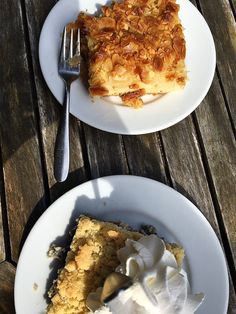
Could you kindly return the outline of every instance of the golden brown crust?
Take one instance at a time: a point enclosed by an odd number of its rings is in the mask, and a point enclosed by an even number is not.
[[[78,18],[74,26],[82,28],[82,33],[88,39],[89,59],[89,76],[90,92],[92,96],[117,95],[121,95],[135,89],[129,86],[138,85],[138,89],[144,88],[147,93],[155,94],[162,93],[181,88],[186,84],[186,72],[184,62],[186,51],[182,25],[178,17],[179,6],[175,0],[125,0],[122,2],[113,3],[110,7],[106,6],[102,7],[102,12],[100,16],[96,17],[81,13]],[[125,102],[129,105],[129,101]]]
[[[107,95],[109,91],[104,87],[100,85],[95,86],[97,85],[90,87],[89,90],[91,95],[94,96],[105,96]]]
[[[139,98],[144,95],[145,95],[145,89],[139,89],[134,91],[128,92],[122,95],[121,96],[122,101],[129,106],[131,106],[135,108],[138,108],[142,106],[143,104],[142,100]]]

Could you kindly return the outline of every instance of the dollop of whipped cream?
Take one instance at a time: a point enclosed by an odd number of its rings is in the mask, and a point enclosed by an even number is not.
[[[130,239],[126,240],[126,245],[117,252],[119,259],[121,263],[116,270],[116,271],[132,278],[133,284],[125,290],[120,290],[117,296],[112,299],[105,305],[100,302],[101,298],[102,288],[98,288],[96,292],[88,294],[87,305],[91,313],[102,314],[118,314],[122,313],[131,314],[191,314],[195,312],[202,302],[204,298],[203,293],[192,295],[190,292],[190,288],[186,272],[182,269],[180,269],[174,256],[171,252],[167,250],[164,241],[159,238],[155,235],[143,236],[138,242]]]

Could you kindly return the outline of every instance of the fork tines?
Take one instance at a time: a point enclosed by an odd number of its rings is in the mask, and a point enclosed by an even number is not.
[[[67,61],[75,56],[80,56],[80,29],[76,30],[75,31],[72,27],[69,31],[67,26],[65,26],[64,30],[63,35],[60,52],[59,62],[62,63]],[[75,39],[75,34],[77,31],[77,35]]]

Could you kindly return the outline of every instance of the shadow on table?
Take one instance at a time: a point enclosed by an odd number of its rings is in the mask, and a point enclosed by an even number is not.
[[[85,169],[81,168],[69,173],[68,177],[68,181],[66,181],[62,183],[55,183],[50,189],[50,194],[54,196],[54,201],[64,194],[65,193],[83,182],[84,181],[80,181],[79,182],[80,178],[85,178]],[[24,228],[23,234],[21,239],[19,253],[20,255],[21,250],[28,235],[35,224],[40,217],[46,210],[47,208],[50,204],[45,205],[45,194],[38,202],[34,208],[33,209],[30,215]]]
[[[142,168],[139,173],[139,169],[136,169],[135,175],[146,177],[162,182],[165,184],[170,185],[170,184],[163,175],[163,171],[157,161],[155,154],[152,154],[150,149],[144,145],[139,136],[136,137],[137,143],[137,147],[141,148],[143,156],[149,156],[149,163],[155,164],[155,171],[150,172],[147,165]],[[85,178],[85,168],[80,168],[70,173],[66,182],[60,183],[55,183],[50,189],[50,195],[54,196],[55,200],[65,193],[79,184],[83,182],[79,181],[81,177]],[[20,252],[29,233],[34,225],[45,210],[45,206],[42,206],[43,197],[37,204],[33,210],[28,220],[24,230],[20,246]],[[199,204],[195,201],[189,193],[177,182],[175,182],[175,186],[174,188],[186,197],[195,205],[200,208]],[[112,172],[109,170],[108,174],[104,169],[104,173],[101,173],[101,176],[123,174],[122,171],[118,172]]]

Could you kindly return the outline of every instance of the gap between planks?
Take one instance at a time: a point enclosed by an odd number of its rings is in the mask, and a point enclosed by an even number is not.
[[[14,286],[15,268],[13,265],[6,261],[1,263],[0,264],[0,313],[3,314],[11,314],[15,313],[14,304]]]
[[[8,220],[7,209],[6,201],[5,188],[3,171],[2,152],[1,145],[1,141],[0,143],[0,210],[1,208],[0,213],[2,216],[2,225],[4,252],[4,259],[11,261],[11,254],[10,237]],[[2,210],[2,214],[1,212]]]
[[[47,208],[51,203],[51,201],[49,189],[48,177],[46,167],[45,154],[43,146],[43,142],[42,135],[40,131],[40,117],[39,110],[37,104],[37,99],[38,99],[37,95],[35,79],[33,68],[31,48],[29,34],[27,19],[26,9],[24,0],[20,0],[21,4],[22,17],[23,27],[23,31],[25,43],[27,60],[30,82],[32,97],[32,103],[35,116],[36,132],[38,140],[39,146],[39,152],[41,161],[41,165],[43,178],[43,182],[45,194],[45,203]]]

